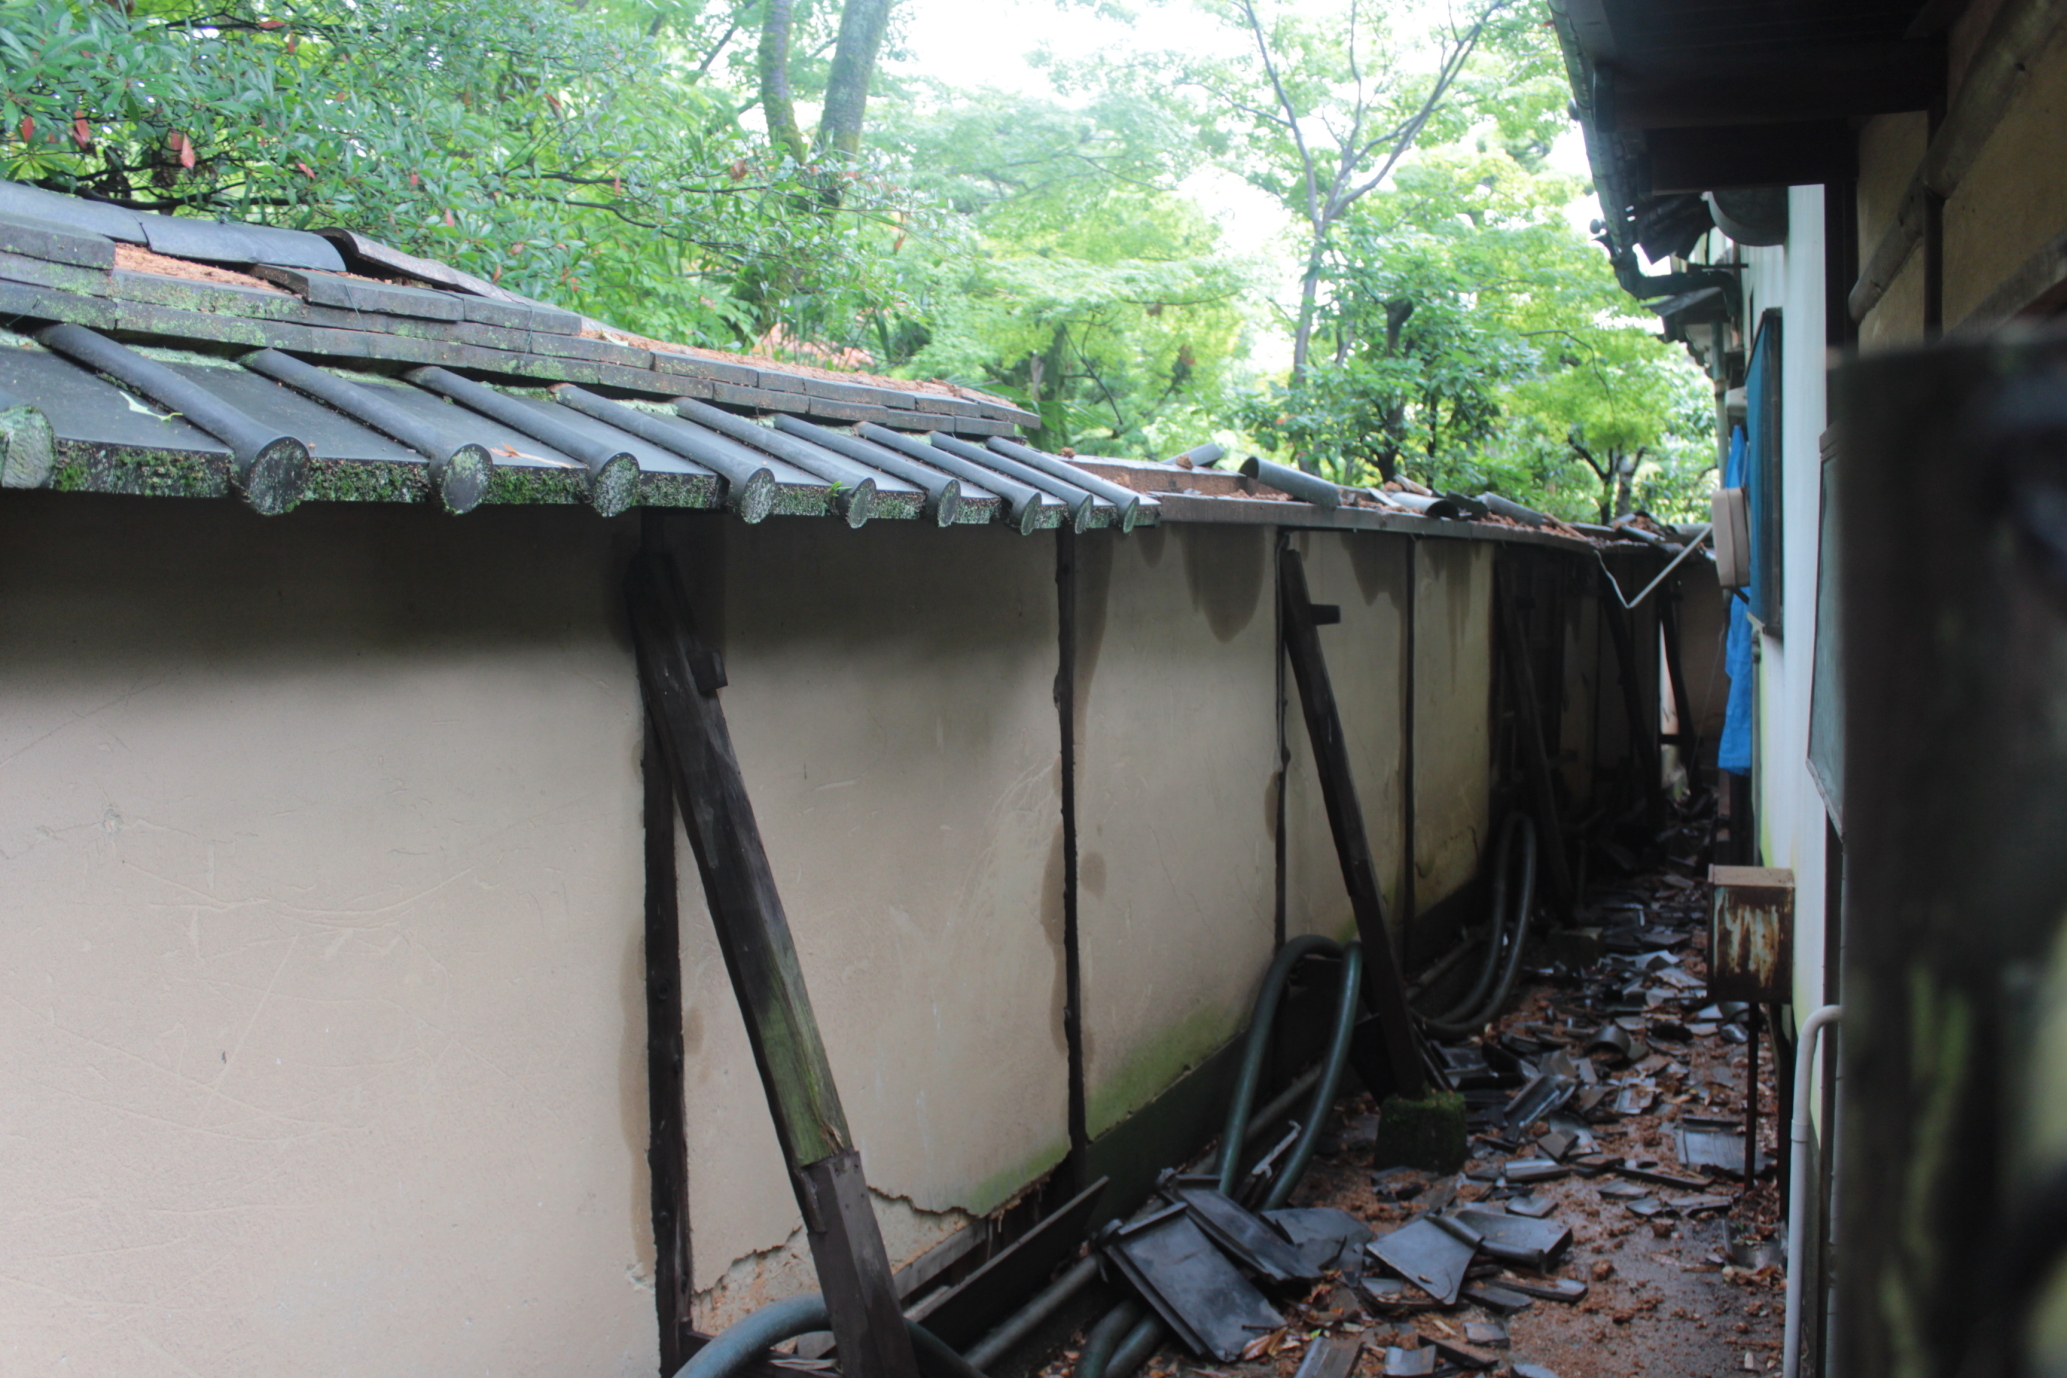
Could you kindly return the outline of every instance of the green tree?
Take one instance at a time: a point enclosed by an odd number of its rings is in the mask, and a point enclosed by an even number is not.
[[[847,322],[892,290],[893,277],[874,268],[876,226],[901,208],[894,186],[861,164],[844,167],[841,206],[799,216],[798,198],[821,200],[822,184],[739,125],[740,96],[710,79],[715,64],[741,60],[739,37],[754,11],[711,0],[605,3],[583,12],[552,0],[140,0],[133,10],[81,0],[0,0],[0,164],[7,176],[139,207],[299,226],[343,223],[507,285],[659,335],[717,341],[752,340],[779,324],[807,338],[824,322]]]
[[[1316,337],[1332,346],[1332,359],[1250,401],[1245,413],[1258,439],[1352,484],[1407,475],[1440,489],[1493,490],[1571,518],[1604,521],[1650,494],[1664,503],[1692,487],[1685,469],[1709,463],[1705,394],[1697,373],[1617,285],[1605,255],[1570,225],[1565,210],[1582,189],[1574,181],[1541,170],[1541,139],[1503,140],[1496,125],[1472,144],[1426,153],[1399,171],[1395,184],[1357,208],[1324,270],[1329,289]]]
[[[1244,328],[1239,302],[1249,279],[1217,250],[1217,230],[1198,207],[1173,189],[1189,152],[1185,131],[1153,104],[1110,92],[1079,109],[991,92],[960,97],[934,86],[895,114],[886,112],[877,135],[895,146],[918,196],[943,208],[941,223],[910,245],[909,312],[883,316],[879,345],[886,359],[913,374],[956,378],[1021,399],[1043,418],[1034,442],[1052,448],[1144,455],[1215,424]]]
[[[1517,26],[1520,0],[1474,0],[1455,15],[1387,7],[1376,0],[1342,0],[1324,7],[1273,0],[1195,0],[1205,19],[1238,38],[1246,51],[1211,60],[1163,53],[1122,65],[1098,64],[1066,78],[1129,83],[1134,90],[1158,95],[1194,122],[1200,147],[1280,202],[1301,226],[1303,269],[1290,319],[1294,375],[1306,373],[1327,268],[1339,226],[1359,202],[1386,184],[1406,156],[1425,138],[1440,142],[1456,137],[1469,119],[1476,84],[1467,79],[1477,53],[1489,42],[1503,43]]]

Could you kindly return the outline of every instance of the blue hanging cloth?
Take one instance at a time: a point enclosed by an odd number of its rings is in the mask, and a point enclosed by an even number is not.
[[[1718,766],[1722,771],[1749,776],[1752,765],[1753,665],[1752,631],[1745,600],[1734,592],[1729,595],[1725,665],[1730,683],[1723,731],[1718,746]],[[1724,477],[1724,487],[1745,487],[1747,479],[1748,449],[1743,427],[1733,427]]]

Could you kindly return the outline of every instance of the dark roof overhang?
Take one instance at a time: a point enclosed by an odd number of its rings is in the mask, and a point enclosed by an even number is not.
[[[1552,0],[1552,9],[1607,224],[1606,236],[1617,253],[1637,245],[1659,198],[1734,188],[1815,184],[1849,177],[1854,157],[1853,121],[1871,115],[1929,108],[1943,94],[1945,74],[1944,5],[1936,0],[1714,0],[1666,5],[1655,0]]]

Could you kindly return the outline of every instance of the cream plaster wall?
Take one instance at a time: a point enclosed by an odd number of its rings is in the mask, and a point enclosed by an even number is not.
[[[1425,540],[1420,543],[1421,578],[1417,587],[1416,736],[1415,779],[1417,898],[1424,910],[1470,883],[1487,841],[1492,774],[1491,711],[1495,547],[1485,542]]]
[[[1245,1026],[1255,989],[1270,958],[1274,923],[1275,582],[1270,528],[1175,525],[1121,536],[1097,531],[1079,539],[1078,759],[1079,919],[1089,1133],[1095,1136],[1141,1105]]]
[[[229,504],[10,493],[0,505],[0,1195],[0,1372],[206,1375],[651,1374],[656,1364],[645,1154],[637,712],[630,657],[617,626],[612,527],[577,509],[485,510],[457,520],[410,508],[311,509],[263,520]]]
[[[707,633],[725,650],[724,707],[841,1093],[896,1267],[1038,1178],[1066,1153],[1067,1060],[1062,1034],[1060,797],[1053,688],[1057,653],[1054,537],[1024,538],[1000,528],[936,528],[878,522],[853,532],[814,521],[776,519],[755,527],[696,517],[678,519],[678,544]],[[680,851],[693,1248],[701,1324],[721,1326],[765,1302],[815,1285],[770,1120],[686,841]]]
[[[1367,837],[1390,919],[1396,928],[1404,855],[1402,746],[1407,538],[1371,533],[1296,532],[1290,540],[1303,554],[1310,594],[1315,602],[1340,606],[1342,623],[1321,629],[1320,636],[1348,746]],[[1287,774],[1287,931],[1346,939],[1356,932],[1294,679],[1286,668],[1288,769]],[[1438,542],[1421,542],[1421,578],[1430,577],[1429,552]]]

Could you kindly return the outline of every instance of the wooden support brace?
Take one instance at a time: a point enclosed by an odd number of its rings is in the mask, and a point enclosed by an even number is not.
[[[698,637],[675,568],[667,557],[647,551],[634,559],[627,576],[626,593],[641,685],[699,868],[709,909],[804,1219],[832,1330],[850,1378],[916,1378],[916,1365],[894,1293],[891,1274],[786,920],[716,693],[724,681],[722,662]]]
[[[1300,554],[1288,546],[1279,553],[1284,645],[1294,673],[1332,833],[1365,956],[1364,997],[1378,1019],[1398,1094],[1417,1099],[1425,1089],[1424,1067],[1396,953],[1387,923],[1336,703],[1317,632],[1320,622],[1309,596]]]

